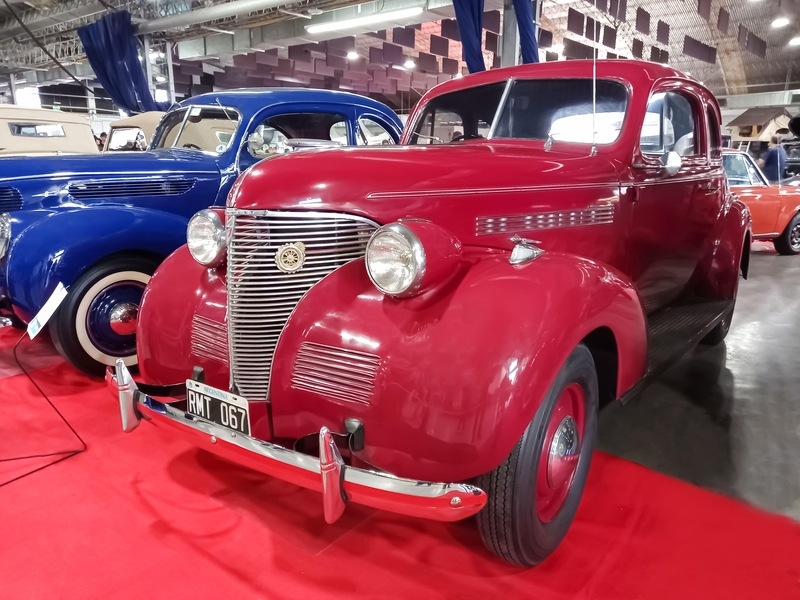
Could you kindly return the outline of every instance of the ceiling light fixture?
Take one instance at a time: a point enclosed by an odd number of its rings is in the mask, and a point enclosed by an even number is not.
[[[161,83],[166,81],[166,77],[162,76],[158,76],[154,79],[158,82]]]
[[[347,53],[346,58],[351,61],[356,60],[360,57],[358,53],[354,51],[351,51]]]
[[[306,26],[305,28],[308,33],[319,33],[347,29],[357,27],[365,26],[388,21],[399,20],[421,14],[423,11],[423,7],[415,7],[406,9],[394,11],[376,13],[368,16],[339,21],[334,21]]]
[[[796,46],[800,45],[800,37],[795,37],[790,40],[789,43],[790,46]]]
[[[784,27],[789,24],[789,19],[784,17],[779,17],[774,20],[771,25],[774,28],[780,28]]]
[[[413,60],[409,59],[408,59],[404,62],[403,66],[407,69],[413,69],[416,65],[416,64]]]

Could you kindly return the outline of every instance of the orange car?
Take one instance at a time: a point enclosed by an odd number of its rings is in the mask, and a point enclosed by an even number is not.
[[[749,207],[752,217],[753,238],[773,241],[777,253],[791,255],[800,253],[800,196],[800,188],[793,186],[783,186],[770,184],[759,168],[747,153],[727,149],[723,155],[723,165],[731,190]]]

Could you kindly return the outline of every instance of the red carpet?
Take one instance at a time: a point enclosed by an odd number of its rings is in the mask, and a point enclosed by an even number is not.
[[[144,423],[132,434],[121,433],[115,404],[99,381],[91,381],[60,362],[35,371],[34,377],[89,444],[87,452],[0,488],[0,598],[48,599],[181,598],[220,599],[425,598],[648,599],[726,598],[779,599],[800,598],[800,525],[603,454],[595,455],[588,487],[574,526],[561,548],[541,567],[526,571],[503,564],[484,550],[471,521],[447,525],[409,519],[351,505],[337,525],[325,526],[318,495],[240,468],[166,437]],[[64,441],[63,426],[44,416],[46,404],[15,377],[0,381],[1,416],[0,456],[18,452],[20,443],[27,449],[56,446]],[[10,429],[29,423],[34,414],[53,426],[28,436]],[[5,408],[9,398],[15,398],[13,419]]]

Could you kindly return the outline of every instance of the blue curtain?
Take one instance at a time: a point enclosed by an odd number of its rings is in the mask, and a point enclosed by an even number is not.
[[[464,58],[470,73],[479,72],[485,70],[482,48],[482,23],[484,8],[484,0],[454,0],[455,13],[463,48]],[[531,0],[513,0],[514,9],[518,25],[522,63],[534,63],[539,62],[537,41],[535,31],[532,4]]]
[[[130,13],[126,11],[118,11],[106,15],[92,24],[79,28],[78,33],[84,48],[88,61],[101,85],[118,107],[129,113],[160,110],[166,111],[171,103],[158,103],[153,100],[142,65],[138,58],[137,41],[134,35]]]
[[[485,67],[482,49],[482,23],[484,8],[484,0],[454,0],[453,2],[463,49],[464,58],[470,73],[484,71]]]

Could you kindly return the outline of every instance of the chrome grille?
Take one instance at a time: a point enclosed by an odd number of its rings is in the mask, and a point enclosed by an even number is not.
[[[196,314],[193,316],[191,336],[191,348],[192,352],[195,356],[207,358],[228,365],[229,361],[228,356],[228,332],[226,324],[217,322],[202,316]]]
[[[71,196],[77,199],[99,199],[129,197],[160,196],[175,196],[185,194],[195,185],[197,179],[175,178],[170,179],[126,180],[119,181],[79,182],[70,184],[68,189]]]
[[[292,379],[292,387],[302,390],[341,400],[368,404],[372,394],[377,370],[380,364],[380,357],[376,355],[312,342],[303,342],[296,357]]]
[[[0,213],[16,211],[21,209],[23,205],[22,197],[18,189],[11,187],[0,187]]]
[[[502,216],[478,217],[476,221],[476,235],[487,235],[505,233],[515,233],[527,231],[605,224],[612,223],[614,219],[614,204],[604,204],[591,206],[587,208],[568,211],[533,213]]]
[[[377,224],[360,217],[334,213],[263,211],[238,211],[233,209],[226,212],[231,234],[228,256],[228,320],[232,377],[238,393],[251,400],[267,400],[273,356],[280,333],[294,308],[306,292],[326,275],[350,261],[363,256],[367,243]],[[301,241],[305,246],[305,262],[302,269],[290,275],[280,271],[275,262],[275,253],[283,245]]]

